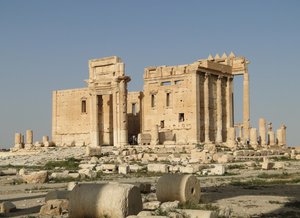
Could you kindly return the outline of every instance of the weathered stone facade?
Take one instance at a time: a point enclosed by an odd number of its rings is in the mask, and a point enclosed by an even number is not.
[[[89,78],[86,82],[87,88],[57,91],[53,91],[53,115],[52,132],[53,140],[57,145],[70,144],[80,145],[82,144],[94,146],[107,144],[108,145],[123,146],[132,143],[147,141],[143,144],[186,144],[209,143],[226,143],[229,135],[231,146],[233,145],[232,133],[227,130],[233,127],[233,76],[238,75],[244,75],[243,125],[244,140],[250,140],[249,93],[249,77],[247,67],[249,62],[243,57],[236,57],[232,52],[228,57],[225,53],[221,58],[218,54],[214,59],[211,55],[207,59],[203,59],[187,65],[150,67],[145,68],[144,77],[144,92],[127,92],[127,84],[131,79],[125,75],[125,67],[120,58],[114,56],[89,61]]]

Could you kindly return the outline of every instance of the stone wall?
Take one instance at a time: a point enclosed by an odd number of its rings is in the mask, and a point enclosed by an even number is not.
[[[76,145],[89,144],[90,142],[90,132],[89,107],[90,109],[89,100],[88,88],[83,88],[81,89],[76,89],[55,91],[53,92],[52,117],[52,139],[57,145],[61,145],[65,144],[70,145],[76,143]]]

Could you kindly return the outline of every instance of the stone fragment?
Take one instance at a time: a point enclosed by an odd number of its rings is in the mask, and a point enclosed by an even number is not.
[[[207,174],[210,175],[224,175],[226,171],[226,169],[224,165],[220,164],[214,164],[212,169],[209,170],[211,171]]]
[[[139,213],[142,209],[142,198],[140,192],[138,188],[132,185],[124,184],[78,184],[72,191],[70,195],[69,213],[69,217],[75,218],[90,217],[103,217],[105,216],[119,218],[124,218],[130,215],[135,215]]]
[[[262,169],[265,170],[271,170],[273,168],[274,164],[274,163],[268,161],[264,161],[262,164]]]
[[[35,184],[40,183],[44,183],[48,181],[48,172],[46,171],[40,171],[36,172],[33,172],[28,174],[24,174],[22,175],[22,179],[27,183],[31,183]]]
[[[179,201],[175,201],[171,202],[166,202],[162,203],[160,207],[162,211],[168,212],[177,208],[178,208],[179,204]]]
[[[121,174],[125,175],[129,173],[129,167],[126,163],[126,165],[119,165],[118,169],[118,173]]]
[[[168,166],[165,164],[148,164],[147,168],[148,172],[163,173],[168,173]]]
[[[15,210],[16,210],[16,208],[15,204],[11,203],[13,202],[7,201],[3,201],[5,202],[1,202],[0,205],[0,213],[9,213]],[[0,216],[1,218],[1,214]]]
[[[99,147],[95,147],[87,146],[86,149],[86,155],[89,156],[101,156],[101,147],[97,146]]]
[[[55,191],[51,191],[46,194],[45,198],[45,202],[47,202],[51,200],[64,199],[68,199],[68,197],[70,193],[70,191],[66,190],[53,190]]]
[[[177,200],[181,203],[189,202],[194,203],[198,203],[200,199],[201,190],[200,189],[200,182],[196,177],[191,175],[171,174],[167,174],[161,177],[160,177],[157,183],[157,192],[156,190],[157,199],[162,202],[175,201]]]
[[[192,218],[217,218],[218,216],[217,212],[215,211],[199,210],[186,209],[182,209],[180,210],[176,210],[183,214],[187,217]]]
[[[143,209],[146,210],[150,210],[154,211],[154,210],[158,209],[161,203],[160,201],[150,201],[152,202],[147,202],[143,203]]]
[[[97,172],[94,171],[90,169],[81,169],[77,171],[79,172],[78,173],[81,175],[79,176],[91,178],[96,178],[97,176]]]
[[[62,215],[62,214],[67,212],[69,207],[69,201],[64,199],[58,199],[54,200],[50,200],[46,202],[46,204],[41,207],[39,215],[42,216],[58,216]]]
[[[67,188],[68,191],[72,191],[74,187],[79,183],[77,182],[69,182]]]

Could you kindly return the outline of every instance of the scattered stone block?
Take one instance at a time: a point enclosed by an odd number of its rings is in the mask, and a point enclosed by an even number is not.
[[[163,173],[168,173],[168,165],[164,164],[148,164],[147,168],[148,172]]]
[[[218,216],[217,212],[213,211],[200,210],[184,209],[179,209],[181,210],[176,210],[183,214],[187,217],[192,218],[217,218]]]
[[[16,208],[15,204],[11,203],[13,202],[7,201],[3,201],[5,202],[1,202],[0,205],[0,213],[9,213],[15,210],[16,210]]]
[[[160,201],[150,201],[152,202],[147,202],[143,203],[143,209],[146,210],[150,210],[154,211],[154,210],[158,209],[161,203]]]
[[[126,163],[126,165],[119,165],[118,170],[119,174],[124,174],[125,175],[129,173],[129,167]]]
[[[67,212],[69,207],[69,201],[64,199],[58,199],[56,200],[50,200],[46,202],[46,204],[41,207],[40,212],[39,214],[42,216],[58,216],[62,215],[62,214]]]
[[[224,165],[220,164],[216,164],[212,166],[215,168],[210,169],[210,173],[209,171],[208,175],[224,175],[226,171],[226,169]]]
[[[87,146],[86,149],[86,155],[89,156],[100,156],[101,154],[101,147],[97,146],[99,147],[93,147]]]
[[[130,172],[137,172],[143,169],[143,167],[139,165],[135,164],[133,165],[129,165],[129,168]]]
[[[162,203],[160,207],[162,211],[168,212],[177,208],[178,208],[179,204],[179,201],[175,201],[171,202],[166,202]]]
[[[200,188],[200,182],[196,177],[191,175],[171,174],[167,174],[161,177],[160,177],[157,183],[157,189],[156,193],[158,201],[165,202],[174,201],[178,201],[181,203],[189,202],[194,203],[199,203],[201,191]]]
[[[265,170],[271,170],[273,168],[274,164],[274,163],[266,161],[262,163],[262,169]]]
[[[94,171],[90,169],[81,169],[77,171],[79,172],[77,173],[79,173],[81,177],[96,178],[97,176],[97,172]]]
[[[56,191],[52,191],[48,192],[46,196],[45,197],[45,202],[47,202],[51,200],[64,199],[68,199],[68,197],[70,193],[70,191],[66,190],[54,190]]]
[[[22,175],[22,179],[27,183],[31,183],[35,184],[40,183],[44,183],[48,181],[48,172],[46,171],[40,171],[36,172],[33,172],[29,174],[24,174]]]
[[[138,188],[132,185],[126,184],[110,184],[78,184],[72,191],[70,195],[69,213],[69,217],[75,218],[90,217],[100,217],[105,215],[109,217],[116,217],[120,218],[138,214],[142,209],[142,198],[140,192]]]

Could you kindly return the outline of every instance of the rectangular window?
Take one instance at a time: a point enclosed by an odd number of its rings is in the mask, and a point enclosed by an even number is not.
[[[81,111],[82,113],[86,113],[87,111],[86,104],[86,100],[82,100],[81,103]]]
[[[153,93],[151,96],[151,107],[155,107],[156,105],[156,101],[155,96]]]
[[[132,113],[135,117],[136,113],[136,103],[132,103]]]
[[[175,85],[178,85],[182,83],[184,81],[182,80],[176,80],[175,83]]]
[[[185,118],[184,117],[184,113],[179,113],[179,122],[184,122]]]
[[[169,81],[164,81],[166,82],[161,82],[162,87],[163,86],[167,86],[171,85],[171,82]]]
[[[164,120],[160,121],[160,127],[163,128],[164,128]]]
[[[170,93],[166,93],[166,106],[169,107],[170,105]]]

